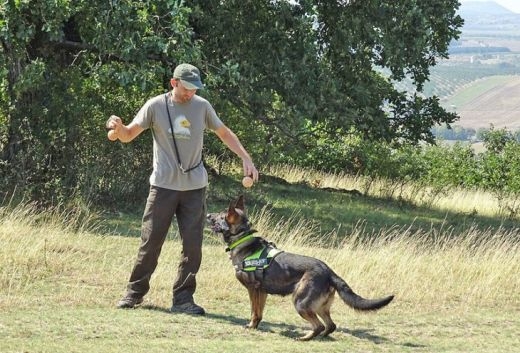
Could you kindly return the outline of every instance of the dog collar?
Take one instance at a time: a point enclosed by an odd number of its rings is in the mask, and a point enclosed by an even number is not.
[[[226,250],[226,251],[230,251],[234,249],[241,244],[253,238],[254,238],[251,232],[249,234],[239,239],[230,245],[229,246]]]

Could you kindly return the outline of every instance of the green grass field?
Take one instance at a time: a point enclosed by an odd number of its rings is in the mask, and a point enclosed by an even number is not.
[[[197,302],[206,308],[206,317],[194,317],[169,313],[171,288],[181,248],[174,228],[166,243],[143,306],[133,310],[117,310],[114,305],[124,293],[126,282],[138,248],[139,216],[128,215],[108,218],[101,214],[76,213],[69,210],[39,211],[27,204],[3,206],[0,212],[0,352],[235,352],[239,351],[312,352],[520,352],[520,243],[516,220],[504,220],[487,207],[484,194],[466,198],[464,207],[476,209],[477,215],[456,223],[465,211],[445,211],[456,207],[446,201],[427,207],[411,197],[406,205],[378,195],[375,187],[362,195],[341,192],[340,187],[351,189],[358,180],[294,170],[284,170],[287,180],[300,179],[298,172],[321,179],[320,187],[334,186],[337,191],[315,189],[298,182],[291,184],[269,179],[247,192],[252,219],[261,234],[273,240],[284,250],[317,257],[325,261],[362,296],[373,297],[395,294],[396,298],[389,306],[376,313],[356,313],[337,298],[331,311],[339,329],[329,337],[303,343],[293,340],[308,329],[306,322],[297,315],[289,298],[269,296],[263,321],[256,332],[243,329],[249,318],[248,294],[236,280],[222,243],[207,232],[202,268],[198,276]],[[240,190],[237,181],[224,180],[223,185],[214,180],[209,201],[212,208],[221,208],[230,196]],[[363,225],[348,224],[360,221]]]

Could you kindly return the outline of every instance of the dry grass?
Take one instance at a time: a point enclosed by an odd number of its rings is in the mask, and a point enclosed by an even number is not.
[[[498,231],[482,231],[473,227],[464,237],[452,237],[448,230],[442,234],[433,234],[422,231],[411,231],[405,228],[397,228],[382,230],[379,236],[366,239],[361,231],[341,240],[333,233],[326,238],[316,239],[315,225],[307,223],[297,218],[275,222],[265,208],[253,215],[254,224],[261,234],[274,241],[284,249],[317,257],[324,260],[339,274],[348,274],[347,281],[351,280],[354,287],[370,295],[381,295],[381,288],[394,293],[402,300],[420,306],[426,303],[443,306],[452,301],[468,307],[485,303],[492,306],[497,302],[513,304],[518,303],[520,290],[520,279],[517,275],[520,271],[520,230]]]
[[[492,233],[474,229],[463,237],[451,237],[449,233],[436,235],[417,231],[413,233],[406,229],[382,229],[380,236],[366,239],[360,233],[341,240],[331,233],[327,238],[316,239],[315,226],[295,217],[275,222],[268,209],[264,208],[252,214],[252,219],[259,233],[278,244],[282,249],[321,258],[362,293],[371,296],[393,292],[400,300],[419,305],[443,305],[453,302],[469,307],[476,305],[495,305],[497,301],[510,304],[518,303],[520,290],[520,255],[518,231]],[[100,235],[87,231],[72,232],[56,222],[40,223],[34,220],[43,217],[26,205],[2,216],[0,232],[1,249],[0,285],[2,293],[0,305],[16,305],[35,299],[24,295],[38,289],[38,285],[54,280],[66,285],[71,291],[57,294],[65,296],[70,304],[96,302],[96,297],[89,298],[88,292],[107,291],[106,296],[113,295],[113,291],[121,293],[124,288],[114,288],[114,277],[126,279],[140,240]],[[212,240],[206,246],[207,266],[231,269],[221,247]],[[160,261],[174,264],[178,256],[178,243],[172,239],[173,247],[166,247]],[[225,271],[210,272],[213,277],[206,279],[214,284],[227,282],[231,272]],[[155,285],[165,285],[168,289],[173,274],[157,272]],[[226,297],[227,291],[219,287],[215,297]],[[169,294],[167,290],[161,302],[169,301]]]
[[[281,176],[290,183],[304,183],[317,188],[328,188],[350,190],[356,190],[368,196],[389,199],[398,199],[406,201],[417,206],[425,206],[444,211],[449,211],[467,214],[477,214],[487,216],[503,216],[507,206],[518,207],[520,200],[519,195],[512,195],[506,199],[502,194],[499,200],[498,195],[482,190],[469,190],[461,188],[446,188],[442,190],[437,190],[410,182],[401,182],[382,179],[377,179],[351,175],[343,173],[332,174],[288,165],[277,165],[270,168],[269,173]]]
[[[3,314],[0,320],[0,352],[83,352],[157,351],[228,352],[253,349],[260,343],[271,352],[322,350],[344,352],[346,343],[352,352],[382,351],[468,352],[473,351],[513,352],[520,346],[515,330],[520,324],[520,255],[518,231],[495,232],[473,229],[464,236],[455,238],[448,233],[440,234],[397,228],[382,229],[378,237],[365,238],[361,227],[348,237],[339,239],[333,232],[325,240],[316,238],[315,224],[302,221],[297,214],[286,220],[276,221],[267,208],[254,211],[251,217],[258,231],[285,250],[317,257],[325,261],[361,295],[371,298],[395,293],[396,299],[391,306],[374,315],[355,314],[338,300],[332,311],[340,327],[331,340],[318,341],[303,345],[287,339],[299,336],[306,326],[293,310],[289,298],[271,297],[268,301],[264,322],[258,332],[247,332],[241,329],[249,313],[247,294],[233,277],[233,270],[221,243],[208,234],[204,248],[204,260],[198,279],[197,299],[211,314],[202,319],[164,314],[171,302],[171,285],[180,251],[176,236],[166,242],[144,306],[150,310],[120,311],[114,309],[114,304],[124,292],[125,285],[140,239],[99,233],[92,215],[60,211],[40,212],[28,204],[0,210],[0,310]]]

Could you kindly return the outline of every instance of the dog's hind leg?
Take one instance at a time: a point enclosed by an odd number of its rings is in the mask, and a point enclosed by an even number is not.
[[[250,323],[246,325],[246,328],[256,329],[263,317],[263,313],[267,297],[267,293],[263,291],[256,289],[252,288],[248,288],[249,295],[250,299],[251,309],[251,319]]]
[[[307,341],[319,335],[325,328],[324,326],[318,318],[315,312],[311,310],[299,309],[297,306],[297,310],[301,317],[310,322],[312,327],[311,331],[305,335],[301,337],[297,338],[297,340],[302,341]]]
[[[317,316],[315,309],[321,307],[321,305],[315,301],[320,298],[313,296],[309,288],[302,284],[298,289],[293,298],[294,304],[295,307],[300,316],[311,323],[312,329],[309,333],[297,339],[301,341],[306,341],[311,339],[315,337],[325,330],[324,326]]]
[[[335,291],[332,291],[321,307],[318,309],[317,313],[320,318],[321,318],[325,325],[325,329],[323,333],[323,336],[327,336],[336,330],[336,328],[337,328],[330,315],[330,309],[333,302],[334,298]]]

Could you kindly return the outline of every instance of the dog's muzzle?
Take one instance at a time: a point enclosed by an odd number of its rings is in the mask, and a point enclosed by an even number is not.
[[[217,233],[222,233],[229,230],[229,226],[225,220],[225,219],[220,217],[216,217],[212,214],[208,214],[207,216],[207,220],[209,224],[210,229],[214,232]]]

